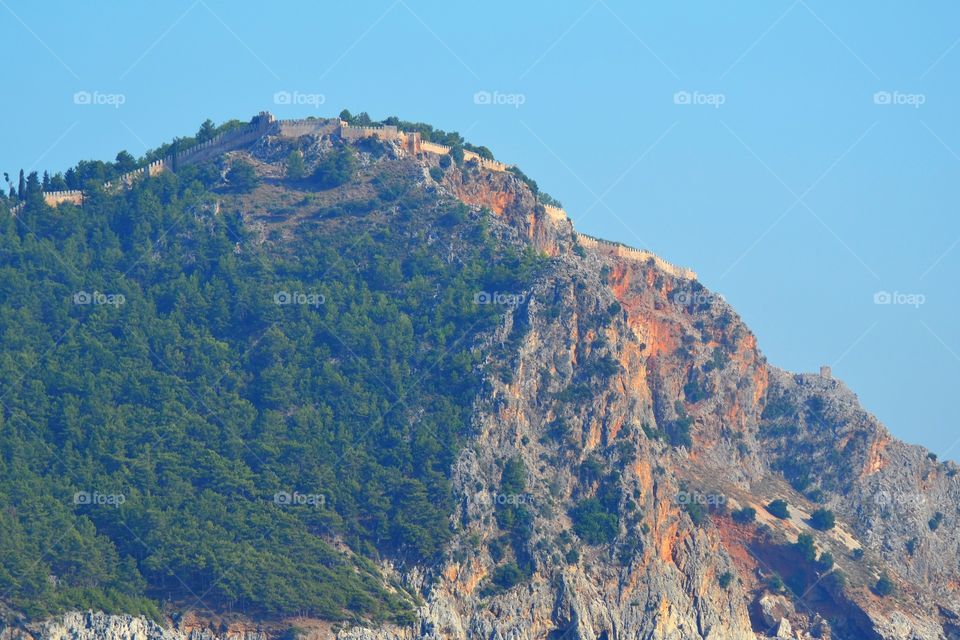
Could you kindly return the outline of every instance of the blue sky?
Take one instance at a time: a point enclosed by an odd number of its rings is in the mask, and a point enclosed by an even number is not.
[[[193,133],[204,119],[247,118],[265,108],[282,117],[333,116],[343,108],[430,122],[492,149],[500,160],[517,164],[560,200],[581,231],[647,248],[697,271],[703,284],[724,295],[745,318],[773,365],[810,372],[826,363],[897,436],[960,460],[960,434],[952,400],[960,375],[960,217],[956,216],[960,184],[960,84],[960,6],[953,2],[778,0],[760,3],[674,2],[653,6],[613,1],[457,3],[386,0],[349,6],[308,2],[243,3],[208,0],[86,3],[0,0],[0,53],[6,64],[0,170],[63,170],[83,158],[111,159],[123,148],[136,155],[175,136]],[[275,104],[277,92],[288,92],[298,104]],[[890,304],[875,304],[877,292],[890,292]],[[76,92],[91,96],[90,104],[76,104]]]

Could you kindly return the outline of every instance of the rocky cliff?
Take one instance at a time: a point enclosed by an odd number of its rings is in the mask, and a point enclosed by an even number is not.
[[[922,449],[896,441],[840,381],[817,375],[787,373],[768,364],[753,335],[727,303],[694,280],[668,274],[654,263],[579,243],[570,222],[548,216],[527,184],[516,176],[453,163],[438,176],[439,158],[428,154],[413,157],[396,145],[384,156],[363,155],[364,164],[393,163],[422,188],[483,210],[500,242],[530,247],[550,258],[530,290],[506,292],[502,322],[483,344],[487,373],[483,392],[475,399],[472,431],[452,470],[457,507],[450,520],[455,534],[442,560],[434,565],[386,569],[423,599],[415,626],[320,626],[302,635],[362,640],[397,638],[741,639],[770,637],[867,638],[960,638],[960,539],[955,532],[960,485],[955,464],[939,462]],[[53,622],[7,627],[3,637],[165,640],[258,640],[275,632],[177,623],[166,627],[139,619],[77,613]],[[266,176],[286,152],[282,140],[262,140],[247,153]],[[773,516],[766,506],[777,498],[789,504],[787,517]],[[836,523],[827,528],[814,517],[818,509],[832,513]],[[247,223],[269,227],[274,221],[254,213]],[[322,154],[334,141],[319,139],[311,153]],[[889,578],[891,594],[876,587],[880,577]]]

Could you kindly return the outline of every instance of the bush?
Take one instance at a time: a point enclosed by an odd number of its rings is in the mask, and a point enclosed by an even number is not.
[[[573,528],[575,533],[590,545],[609,544],[615,539],[619,529],[619,522],[616,514],[608,512],[597,498],[591,498],[581,502],[571,510],[570,516],[573,521]]]
[[[318,188],[329,189],[340,186],[353,179],[356,169],[357,161],[353,152],[349,147],[342,147],[331,151],[323,157],[315,169],[310,179]]]
[[[293,150],[288,156],[286,162],[286,178],[293,180],[301,180],[306,174],[306,168],[302,152],[298,150]]]
[[[239,192],[244,193],[251,191],[259,184],[259,179],[253,166],[248,162],[241,160],[235,160],[231,165],[226,177],[230,186]]]
[[[782,499],[777,499],[772,501],[766,506],[766,510],[772,515],[780,519],[785,519],[789,518],[789,512],[788,503]]]
[[[777,573],[773,573],[767,580],[767,584],[770,590],[776,593],[781,593],[784,589],[784,583],[781,577]]]
[[[719,575],[718,580],[720,587],[725,589],[732,583],[733,575],[729,572],[725,572]]]
[[[688,416],[684,415],[677,419],[669,422],[666,426],[666,431],[668,439],[671,445],[676,447],[683,446],[689,449],[692,448],[692,439],[690,433],[693,420]]]
[[[809,562],[813,561],[816,557],[816,550],[815,550],[813,538],[810,534],[803,533],[798,536],[797,542],[793,546],[794,550],[805,560]]]
[[[944,518],[944,514],[938,511],[928,522],[928,526],[931,531],[936,531],[942,522]]]
[[[835,524],[835,517],[832,511],[822,508],[820,508],[813,512],[810,519],[810,524],[813,528],[824,531],[834,528]]]
[[[496,568],[491,577],[491,582],[498,588],[502,590],[507,590],[518,584],[524,580],[525,574],[515,562],[509,562]]]
[[[833,557],[831,553],[827,551],[823,551],[820,555],[817,561],[818,567],[823,571],[828,571],[834,566],[835,562]]]
[[[738,509],[732,512],[731,516],[734,522],[741,524],[747,524],[755,522],[756,510],[751,507],[743,507],[745,508]]]
[[[707,513],[706,509],[700,502],[692,501],[685,505],[685,509],[690,517],[694,525],[699,526],[705,521]]]
[[[880,597],[885,597],[893,593],[895,587],[886,572],[884,572],[873,587],[873,592]]]
[[[437,182],[441,181],[444,175],[444,171],[439,167],[430,167],[429,174],[432,179]]]

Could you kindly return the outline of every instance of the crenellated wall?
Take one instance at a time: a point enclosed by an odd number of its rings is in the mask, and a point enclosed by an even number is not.
[[[567,214],[562,208],[547,204],[543,204],[544,209],[549,217],[556,222],[566,222],[568,218]]]
[[[652,260],[659,269],[676,277],[691,280],[695,280],[697,276],[693,270],[685,267],[681,267],[668,262],[650,251],[634,248],[618,243],[596,238],[582,233],[576,232],[577,241],[583,246],[592,249],[605,251],[610,254],[640,261]]]
[[[62,191],[43,192],[43,196],[45,203],[51,206],[55,206],[61,203],[67,202],[78,205],[82,205],[83,201],[83,192],[80,190],[68,190]]]
[[[291,119],[278,121],[278,133],[281,137],[296,139],[308,135],[316,135],[331,134],[338,131],[340,127],[340,120],[320,119]]]
[[[372,126],[353,126],[339,119],[305,119],[277,120],[268,112],[261,112],[246,125],[226,132],[177,154],[175,158],[169,156],[127,173],[104,185],[106,189],[115,187],[129,188],[136,179],[145,176],[154,176],[175,166],[200,162],[244,146],[267,134],[294,139],[309,135],[338,135],[345,140],[357,140],[369,138],[399,142],[410,153],[431,153],[446,156],[453,149],[449,146],[422,140],[420,132],[405,132],[392,125]],[[690,269],[673,265],[651,252],[596,238],[576,232],[578,243],[586,247],[603,250],[618,256],[638,260],[652,260],[662,270],[679,278],[696,279],[696,273]],[[52,207],[65,202],[83,205],[83,191],[44,192],[44,201]],[[463,149],[464,160],[477,162],[479,166],[492,171],[507,172],[512,166],[484,158],[475,152]],[[562,208],[545,204],[544,209],[549,218],[556,223],[566,223],[570,220]],[[15,215],[22,207],[22,203],[11,210]]]

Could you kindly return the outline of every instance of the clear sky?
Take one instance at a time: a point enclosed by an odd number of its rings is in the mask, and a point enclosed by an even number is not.
[[[476,3],[381,0],[362,3],[179,1],[157,3],[0,0],[0,58],[5,62],[0,170],[63,170],[81,159],[111,159],[123,148],[136,155],[175,136],[193,134],[204,119],[245,119],[266,108],[280,117],[333,116],[343,108],[431,123],[491,148],[500,160],[517,164],[563,204],[581,231],[653,250],[672,262],[694,267],[705,285],[724,295],[745,318],[771,363],[794,371],[812,371],[826,363],[896,435],[960,460],[960,435],[954,399],[960,377],[960,179],[960,6],[955,2],[772,0],[766,2],[496,1]],[[889,292],[891,304],[875,304],[877,292]]]

